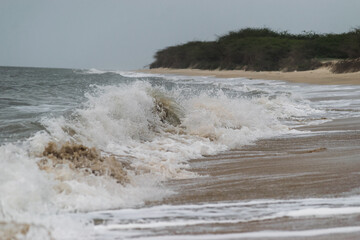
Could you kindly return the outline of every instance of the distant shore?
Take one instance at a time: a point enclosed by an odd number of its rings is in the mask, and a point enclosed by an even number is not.
[[[329,71],[329,69],[325,68],[320,68],[315,70],[303,71],[286,72],[274,71],[259,71],[259,72],[239,70],[210,70],[188,69],[180,69],[158,68],[149,69],[139,70],[139,72],[151,73],[156,74],[170,74],[192,76],[211,76],[221,78],[243,78],[254,79],[275,80],[279,80],[297,83],[317,84],[330,85],[341,85],[345,84],[352,85],[360,85],[360,72],[335,74]]]

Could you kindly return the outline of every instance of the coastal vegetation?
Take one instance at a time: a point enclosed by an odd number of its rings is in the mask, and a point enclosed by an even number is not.
[[[331,71],[334,73],[343,73],[356,72],[360,71],[360,58],[356,58],[358,59],[348,59],[342,60],[332,64],[331,67]]]
[[[326,64],[335,73],[359,71],[360,67],[360,28],[354,29],[346,33],[336,34],[319,34],[312,32],[304,32],[301,34],[293,34],[286,32],[277,32],[267,28],[246,28],[238,31],[231,32],[223,36],[218,37],[215,41],[194,41],[175,46],[171,46],[158,51],[154,56],[155,61],[150,64],[150,68],[186,68],[232,70],[234,69],[254,71],[300,71],[316,69]]]

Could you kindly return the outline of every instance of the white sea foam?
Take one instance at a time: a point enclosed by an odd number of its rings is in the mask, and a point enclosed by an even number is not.
[[[90,68],[92,69],[85,70],[80,73],[93,74],[102,74],[108,72],[108,71],[96,69],[97,68]]]
[[[328,216],[337,217],[350,214],[355,215],[359,215],[359,195],[355,196],[338,198],[316,198],[283,200],[269,199],[247,201],[229,202],[220,202],[208,204],[182,205],[166,205],[135,209],[124,209],[112,211],[104,211],[88,213],[90,217],[107,220],[105,224],[95,226],[95,233],[104,236],[108,237],[104,239],[113,239],[120,236],[125,239],[132,238],[142,239],[143,236],[157,236],[149,239],[158,238],[170,239],[174,237],[171,233],[174,227],[186,227],[194,229],[209,229],[203,226],[210,226],[217,224],[219,231],[226,230],[226,226],[222,229],[222,224],[228,224],[250,223],[267,220],[266,221],[294,218],[310,220],[308,219],[323,218]],[[336,233],[345,233],[358,232],[359,228],[346,227],[342,228],[316,229],[311,229],[299,231],[267,231],[238,233],[234,235],[223,234],[217,235],[220,239],[226,239],[230,236],[237,236],[241,238],[251,237],[258,238],[264,237],[264,233],[270,233],[269,237],[293,237],[326,235]],[[199,236],[196,234],[191,236],[185,235],[180,235],[184,239]],[[200,235],[205,239],[210,235]],[[157,233],[165,234],[163,236],[157,234]],[[179,235],[184,233],[179,231]]]
[[[287,238],[310,237],[323,236],[337,234],[357,233],[360,232],[360,227],[356,226],[352,226],[348,227],[328,228],[323,229],[319,229],[296,231],[270,231],[272,230],[253,232],[249,232],[229,234],[219,234],[211,235],[207,234],[195,235],[183,235],[167,236],[145,237],[137,237],[137,239],[143,239],[149,240],[154,239],[158,240],[165,239],[178,240],[182,239],[197,240],[207,239],[212,240],[219,240],[242,239],[270,239]]]
[[[360,213],[360,207],[345,207],[341,208],[311,208],[299,210],[291,211],[287,213],[286,212],[286,216],[296,217],[313,216],[322,216],[339,215],[356,214]]]
[[[55,187],[57,183],[52,176],[40,171],[34,159],[30,158],[23,145],[17,146],[13,144],[7,144],[0,147],[0,154],[1,158],[0,165],[0,238],[7,239],[14,237],[11,233],[17,234],[19,238],[15,239],[51,239],[53,238],[58,239],[67,238],[72,236],[91,235],[91,230],[86,233],[79,233],[79,229],[86,230],[88,220],[81,219],[75,220],[70,216],[59,214],[59,209],[56,203],[61,196],[56,193]],[[27,231],[23,231],[24,235],[20,231],[23,225]],[[62,230],[67,228],[67,232]]]
[[[92,69],[85,70],[80,73],[85,74],[103,74],[107,73],[118,74],[125,77],[130,78],[134,78],[139,79],[137,78],[155,77],[162,77],[162,75],[158,74],[145,73],[130,71],[109,70],[102,70],[94,68],[90,68]]]

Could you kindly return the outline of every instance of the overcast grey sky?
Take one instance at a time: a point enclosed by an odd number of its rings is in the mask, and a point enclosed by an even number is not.
[[[360,0],[96,0],[0,0],[0,66],[23,66],[108,69],[131,70],[138,69],[152,62],[154,53],[158,50],[168,46],[183,43],[194,40],[215,40],[217,35],[222,35],[232,30],[236,30],[246,27],[267,27],[277,30],[287,30],[293,33],[312,30],[321,33],[331,32],[336,33],[345,32],[355,27],[360,27]]]

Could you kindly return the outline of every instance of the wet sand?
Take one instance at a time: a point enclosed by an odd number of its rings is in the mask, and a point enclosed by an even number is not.
[[[193,171],[208,176],[196,179],[172,181],[172,185],[180,188],[182,193],[167,200],[174,204],[181,204],[195,202],[224,201],[231,200],[247,200],[267,198],[278,199],[321,197],[332,197],[341,195],[360,187],[360,118],[340,120],[302,129],[320,133],[318,135],[285,136],[280,138],[260,140],[253,145],[246,146],[239,150],[230,151],[219,155],[206,157],[202,159],[193,160],[191,163]]]
[[[254,79],[275,80],[279,80],[297,83],[322,84],[345,84],[360,85],[360,72],[351,73],[335,74],[331,73],[328,68],[322,68],[314,70],[309,71],[291,72],[269,71],[263,71],[257,72],[238,70],[210,70],[188,69],[174,69],[159,68],[155,69],[151,69],[139,70],[141,72],[159,74],[175,74],[193,76],[212,76],[222,78],[245,78]]]
[[[204,176],[199,178],[172,181],[167,184],[179,193],[165,200],[161,204],[179,205],[184,204],[195,204],[264,199],[293,199],[346,197],[360,193],[360,118],[349,118],[326,123],[316,126],[300,128],[312,132],[317,134],[292,136],[284,136],[272,139],[259,140],[253,145],[246,146],[241,149],[228,152],[214,156],[208,156],[202,159],[191,160],[192,171]],[[261,231],[266,230],[297,231],[356,226],[360,225],[360,214],[350,214],[316,218],[282,218],[260,221],[251,221],[244,223],[211,225],[211,227],[203,227],[199,233],[199,226],[187,228],[185,234],[224,234]],[[315,236],[299,239],[358,239],[360,232]],[[292,236],[280,239],[293,239]]]

